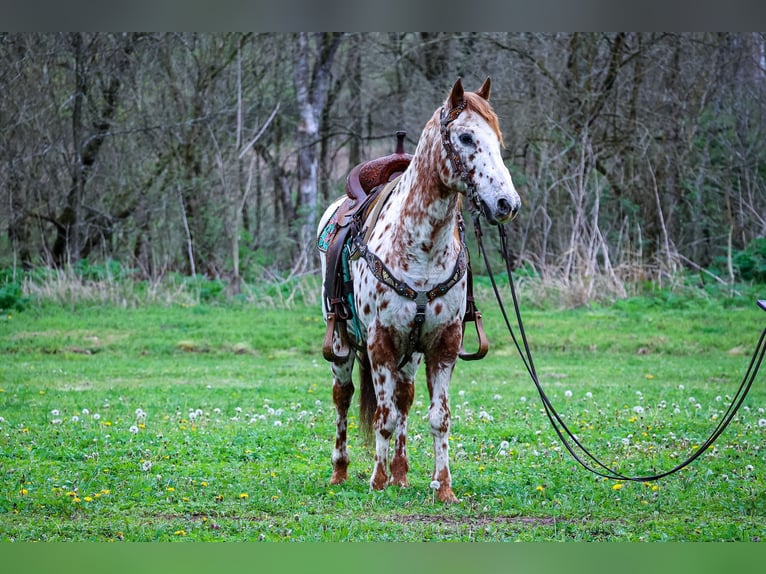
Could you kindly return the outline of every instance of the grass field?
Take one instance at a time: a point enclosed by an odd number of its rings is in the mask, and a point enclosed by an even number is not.
[[[715,446],[684,471],[655,483],[626,483],[601,479],[581,469],[561,447],[502,325],[496,305],[486,300],[481,306],[491,344],[490,355],[479,363],[459,363],[452,381],[451,463],[458,504],[443,507],[429,490],[432,450],[426,415],[428,400],[423,377],[418,379],[409,431],[410,489],[368,490],[373,455],[350,426],[351,479],[342,486],[329,486],[335,419],[328,365],[321,358],[322,320],[314,304],[265,309],[244,304],[125,307],[110,305],[35,306],[0,317],[0,540],[154,541],[181,540],[350,541],[640,541],[757,541],[766,538],[766,373],[760,376],[736,419]],[[580,438],[608,463],[631,475],[666,469],[692,453],[708,436],[736,390],[766,317],[755,305],[729,304],[706,298],[681,304],[634,298],[611,306],[572,310],[528,309],[524,316],[541,380],[550,397]]]

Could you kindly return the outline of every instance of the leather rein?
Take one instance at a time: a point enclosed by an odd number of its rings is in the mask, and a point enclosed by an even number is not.
[[[545,412],[561,442],[574,459],[587,470],[602,477],[615,480],[642,482],[654,481],[674,473],[687,466],[701,455],[726,429],[742,404],[756,377],[766,353],[766,328],[762,333],[757,344],[748,368],[732,401],[721,420],[709,437],[694,453],[681,463],[668,470],[643,476],[629,476],[611,468],[601,461],[585,447],[567,426],[546,395],[538,377],[524,328],[513,278],[506,230],[502,225],[498,226],[501,242],[502,255],[505,262],[521,343],[516,336],[510,322],[496,283],[482,240],[482,233],[479,218],[474,216],[475,233],[493,289],[507,328],[528,373],[535,385],[544,406]],[[758,305],[766,312],[766,301],[758,301]]]

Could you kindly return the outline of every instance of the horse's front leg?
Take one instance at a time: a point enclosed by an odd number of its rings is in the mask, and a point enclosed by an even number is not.
[[[403,487],[408,487],[407,473],[409,466],[406,448],[407,418],[414,396],[414,382],[412,377],[399,373],[394,392],[394,401],[396,408],[396,420],[394,454],[391,464],[391,483]]]
[[[370,481],[371,488],[375,490],[382,490],[389,483],[388,468],[390,441],[396,427],[398,417],[395,398],[398,376],[395,360],[396,355],[394,335],[390,328],[375,324],[370,330],[368,338],[368,352],[371,364],[371,373],[376,402],[376,407],[372,419],[372,429],[375,442],[375,454],[373,471]]]
[[[448,390],[451,377],[457,358],[461,337],[461,327],[458,322],[446,328],[433,350],[426,359],[426,373],[429,392],[430,396],[429,419],[433,439],[434,451],[434,471],[432,479],[437,483],[437,497],[441,502],[452,503],[459,501],[452,490],[452,482],[449,464],[449,450],[450,412]]]

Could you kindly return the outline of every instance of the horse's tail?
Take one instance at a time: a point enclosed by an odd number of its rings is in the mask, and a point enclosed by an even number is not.
[[[377,401],[373,385],[371,367],[369,356],[366,350],[360,353],[361,356],[358,364],[360,380],[359,405],[360,415],[360,428],[362,436],[366,444],[371,444],[373,433],[372,427],[374,415],[377,407]]]

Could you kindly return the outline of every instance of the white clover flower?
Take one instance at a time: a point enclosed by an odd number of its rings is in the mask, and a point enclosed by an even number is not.
[[[322,405],[322,401],[318,399],[316,399],[314,404],[318,407]]]
[[[633,412],[637,414],[643,414],[644,412],[644,408],[641,406],[634,406],[633,408]]]
[[[152,466],[152,462],[149,460],[144,460],[141,466],[141,469],[145,472],[147,472],[151,470]]]
[[[495,394],[494,396],[493,394],[493,399],[496,400],[502,400],[502,396],[499,394]]]
[[[566,392],[565,390],[564,396],[567,398],[571,398],[572,396],[572,392],[571,390],[567,390]]]
[[[758,426],[762,428],[765,427],[766,427],[766,419],[762,418],[758,420]]]
[[[438,490],[439,489],[441,485],[439,481],[437,480],[432,480],[429,485],[430,488],[434,490]]]
[[[525,396],[520,397],[520,402],[525,403],[527,402],[527,397]]]
[[[5,421],[4,417],[0,416],[0,423],[4,423]]]
[[[283,426],[282,425],[282,422],[279,420],[275,420],[274,422],[274,426],[279,427]]]
[[[71,422],[74,423],[78,423],[80,419],[79,420],[79,416],[75,415],[73,417],[72,415]]]
[[[99,413],[96,413],[92,415],[93,420],[100,420],[100,418],[101,418]]]
[[[695,397],[692,396],[688,398],[689,402],[693,404],[697,402],[695,398]]]
[[[82,415],[87,416],[91,413],[90,412],[89,409],[85,408],[83,408],[81,412]]]
[[[54,409],[51,411],[51,415],[55,417],[58,417],[60,413],[61,412],[57,409]]]
[[[499,445],[501,449],[505,450],[509,448],[510,447],[510,443],[508,441],[504,440]]]
[[[587,398],[592,398],[593,396],[592,392],[588,391],[588,393],[587,391],[585,395],[586,397]]]
[[[138,408],[135,410],[135,414],[136,418],[144,418],[146,415],[145,411],[142,410],[144,409]]]
[[[241,407],[237,407],[233,410],[235,410],[235,412],[240,413],[242,412],[242,408]]]
[[[465,396],[465,390],[462,390],[462,389],[458,392],[458,396],[462,397]]]
[[[686,387],[682,384],[679,384],[678,388],[680,389],[678,390],[684,390],[685,388]]]
[[[680,410],[677,406],[675,409],[674,407],[674,414],[680,414],[681,411]]]
[[[51,420],[51,424],[57,425],[62,423],[63,422],[62,419],[58,418]]]
[[[222,413],[220,412],[222,412],[220,408],[217,407],[213,409],[213,413],[217,415]]]
[[[134,425],[133,425],[129,428],[129,432],[133,434],[137,434],[139,431],[139,430],[138,426]]]

